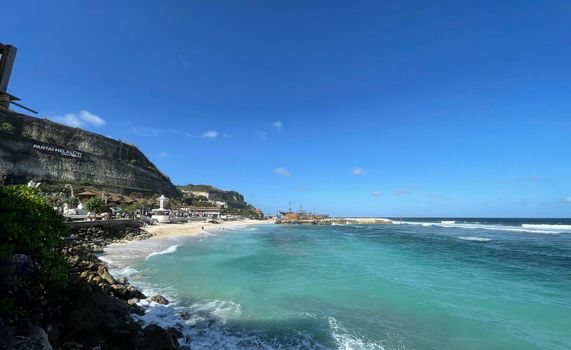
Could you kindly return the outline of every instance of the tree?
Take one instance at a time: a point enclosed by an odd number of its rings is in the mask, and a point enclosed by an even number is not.
[[[93,197],[88,200],[87,200],[85,204],[88,210],[95,213],[99,213],[102,211],[104,203],[102,199],[98,197]]]
[[[142,207],[142,204],[136,202],[131,204],[126,204],[124,203],[120,205],[120,206],[124,213],[132,217],[135,213],[136,211]]]

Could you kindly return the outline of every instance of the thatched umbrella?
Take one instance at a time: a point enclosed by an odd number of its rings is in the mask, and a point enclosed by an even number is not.
[[[89,191],[85,191],[76,195],[77,197],[84,198],[89,198],[97,196],[97,194],[93,192]]]

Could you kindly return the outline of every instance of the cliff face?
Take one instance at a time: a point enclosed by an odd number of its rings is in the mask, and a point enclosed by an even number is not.
[[[238,192],[234,191],[226,191],[222,190],[210,185],[199,185],[187,184],[189,185],[179,186],[177,187],[181,190],[192,191],[196,191],[207,192],[209,196],[207,197],[211,200],[218,201],[222,201],[227,203],[229,207],[239,209],[245,209],[249,208],[253,209],[254,207],[246,202],[244,196]]]
[[[124,194],[135,192],[148,195],[153,194],[163,194],[170,197],[177,196],[179,192],[166,176],[157,169],[139,149],[132,145],[80,129],[66,126],[44,119],[35,118],[12,112],[0,110],[0,184],[18,184],[25,183],[31,179],[56,183],[89,183],[104,189]]]

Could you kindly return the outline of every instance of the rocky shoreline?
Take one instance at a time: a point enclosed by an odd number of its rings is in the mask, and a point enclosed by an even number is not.
[[[165,329],[155,325],[145,325],[140,321],[134,321],[130,314],[144,315],[145,311],[136,303],[143,299],[147,299],[145,295],[130,284],[126,278],[115,279],[109,272],[106,264],[97,258],[96,254],[102,252],[104,247],[109,244],[129,240],[142,240],[153,236],[136,225],[123,225],[118,227],[101,227],[97,226],[71,229],[71,234],[66,240],[64,251],[69,264],[69,281],[67,286],[49,299],[40,325],[35,325],[31,319],[28,329],[7,331],[4,346],[0,341],[0,348],[11,349],[60,349],[65,350],[98,349],[135,349],[140,350],[163,349],[191,349],[188,345],[179,346],[179,339],[188,344],[190,340],[184,338],[180,329],[173,327]],[[162,304],[169,304],[167,300],[159,294],[148,299],[154,302]],[[15,336],[14,334],[23,334],[26,336]]]

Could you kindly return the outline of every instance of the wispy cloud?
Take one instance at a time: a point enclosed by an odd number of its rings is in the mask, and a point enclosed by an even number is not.
[[[282,167],[279,167],[275,169],[275,172],[280,175],[289,177],[291,174],[286,168]]]
[[[196,138],[215,139],[219,136],[219,132],[214,130],[210,130],[206,131],[199,136],[191,133],[179,130],[173,129],[162,129],[150,128],[130,127],[130,132],[135,134],[139,136],[150,137],[156,137],[167,134],[177,135],[192,138]]]
[[[196,138],[197,136],[190,133],[178,130],[172,129],[166,129],[146,128],[132,127],[128,130],[136,135],[148,137],[153,137],[160,136],[164,134],[173,134],[187,137]]]
[[[411,193],[409,190],[405,189],[398,189],[393,192],[394,195],[398,196],[402,196],[407,195]]]
[[[201,135],[202,138],[215,139],[218,137],[219,133],[217,131],[213,130],[209,130],[205,132]]]
[[[532,202],[528,201],[514,201],[516,202],[512,202],[511,205],[520,206],[524,206],[532,204]]]
[[[263,140],[267,140],[270,136],[270,132],[274,131],[273,132],[278,134],[283,132],[282,131],[284,130],[284,126],[282,122],[278,120],[275,120],[271,125],[271,126],[266,125],[263,130],[254,133],[259,138]]]
[[[277,119],[272,125],[275,131],[279,133],[280,132],[282,132],[284,127],[282,122],[278,120]]]
[[[363,176],[367,174],[367,172],[364,168],[358,167],[354,167],[352,170],[352,175],[355,176]]]
[[[186,58],[187,57],[179,53],[178,58],[179,62],[182,67],[186,70],[190,68],[191,66],[191,62]]]
[[[373,191],[369,193],[371,194],[370,195],[374,197],[380,197],[384,195],[381,192]]]
[[[83,128],[87,126],[100,127],[106,124],[106,121],[101,117],[97,115],[93,114],[86,110],[82,110],[77,113],[69,113],[64,115],[51,117],[50,119],[56,122],[70,126],[74,127]]]
[[[544,183],[549,182],[552,180],[551,179],[538,176],[529,176],[527,177],[517,178],[501,180],[500,182],[504,184],[521,183],[527,182],[534,183]]]
[[[434,199],[446,201],[450,200],[452,199],[448,197],[440,194],[429,194],[428,197]]]
[[[169,157],[170,156],[169,153],[165,152],[160,152],[157,157],[159,159],[164,159]]]
[[[571,204],[571,196],[570,196],[563,198],[563,202],[566,203]]]
[[[267,140],[268,136],[267,132],[261,131],[259,132],[257,132],[256,135],[257,136],[263,140]]]

